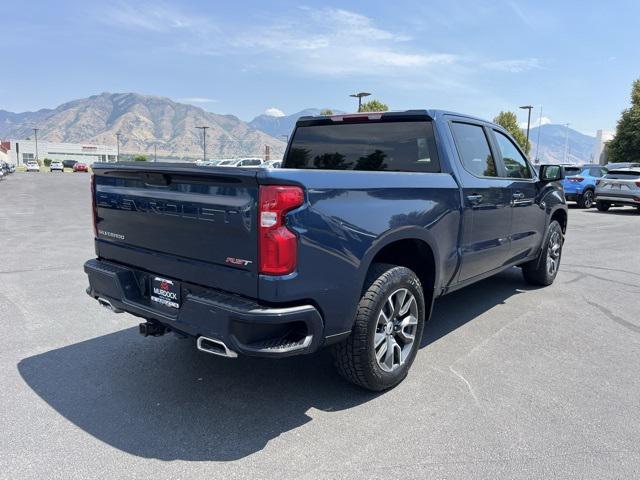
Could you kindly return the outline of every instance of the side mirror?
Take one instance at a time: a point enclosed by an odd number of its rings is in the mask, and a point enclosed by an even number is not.
[[[564,167],[559,165],[541,165],[539,172],[539,177],[542,182],[551,182],[558,181],[562,180],[565,176]]]

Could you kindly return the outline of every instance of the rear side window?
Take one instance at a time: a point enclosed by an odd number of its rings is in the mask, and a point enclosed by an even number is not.
[[[495,161],[491,152],[483,127],[471,124],[454,122],[451,126],[457,149],[463,165],[466,170],[476,176],[483,177],[498,177]]]
[[[242,163],[243,166],[253,166],[260,165],[261,163],[261,161],[257,159],[247,159],[249,160],[244,160]]]
[[[440,168],[435,151],[432,123],[428,121],[395,121],[301,126],[296,128],[287,156],[283,162],[284,168],[343,170],[429,172],[439,172]]]
[[[573,176],[577,175],[581,173],[581,169],[578,167],[566,167],[564,168],[565,174],[565,176]]]
[[[604,178],[608,179],[631,180],[640,179],[640,171],[610,171]]]
[[[517,148],[509,138],[501,132],[494,130],[496,139],[502,156],[504,166],[506,170],[507,177],[512,178],[531,178],[532,176],[530,169],[526,160]]]

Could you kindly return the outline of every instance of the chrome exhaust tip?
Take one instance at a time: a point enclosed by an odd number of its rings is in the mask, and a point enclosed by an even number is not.
[[[120,309],[113,306],[110,301],[102,297],[98,297],[97,300],[100,305],[108,309],[114,313],[123,313],[123,310]]]
[[[212,354],[229,358],[235,358],[238,356],[237,353],[227,347],[225,343],[219,340],[201,336],[197,338],[197,349],[204,352]]]

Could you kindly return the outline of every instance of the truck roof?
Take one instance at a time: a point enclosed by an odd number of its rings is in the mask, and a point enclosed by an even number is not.
[[[297,122],[299,124],[308,124],[330,119],[339,121],[344,118],[368,117],[373,120],[385,117],[411,117],[435,119],[439,116],[444,115],[450,115],[469,119],[498,126],[500,126],[491,121],[470,115],[445,110],[435,109],[410,109],[412,110],[377,112],[357,112],[331,115],[305,116],[300,117]]]

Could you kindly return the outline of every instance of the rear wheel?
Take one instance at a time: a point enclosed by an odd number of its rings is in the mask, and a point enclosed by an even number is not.
[[[375,391],[381,391],[395,386],[405,378],[416,356],[423,332],[425,317],[424,295],[420,281],[414,272],[408,268],[386,264],[373,264],[366,280],[365,289],[360,301],[351,335],[343,342],[333,348],[338,371],[346,379],[364,388]]]
[[[557,275],[560,264],[563,242],[564,242],[562,229],[559,223],[553,220],[548,227],[544,245],[537,259],[523,265],[522,270],[523,275],[526,281],[531,284],[541,286],[547,286],[552,284]]]
[[[592,189],[588,189],[583,192],[583,194],[579,195],[577,200],[577,204],[579,208],[591,208],[594,203],[594,193]]]
[[[596,207],[598,211],[605,212],[609,210],[611,206],[610,202],[598,201],[596,203]]]

